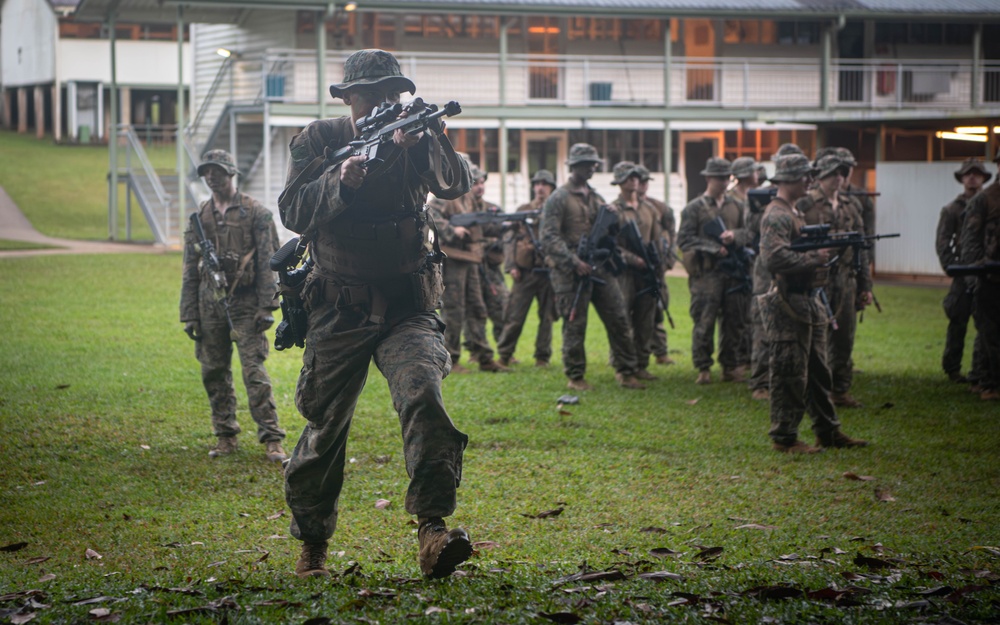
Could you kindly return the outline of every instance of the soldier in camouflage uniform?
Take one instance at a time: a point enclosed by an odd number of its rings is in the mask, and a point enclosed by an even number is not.
[[[510,291],[504,278],[503,264],[504,260],[503,239],[505,228],[500,224],[488,224],[483,226],[484,248],[481,277],[481,285],[488,318],[491,322],[494,341],[499,342],[506,320],[506,313],[510,295]],[[502,213],[502,209],[497,205],[483,198],[488,173],[475,166],[473,173],[475,177],[470,195],[472,212]]]
[[[690,312],[694,325],[692,332],[692,362],[699,373],[695,384],[707,384],[711,382],[710,369],[713,363],[712,356],[716,321],[721,317],[718,358],[723,367],[723,381],[743,382],[745,356],[743,352],[742,338],[745,328],[748,293],[743,290],[741,280],[721,269],[720,264],[729,253],[726,246],[744,247],[750,243],[749,234],[745,228],[743,207],[725,193],[731,170],[731,162],[722,158],[710,158],[701,174],[707,178],[708,188],[703,195],[691,201],[682,211],[677,240],[689,278],[689,287],[691,295]],[[721,242],[704,235],[704,227],[717,217],[721,217],[726,229],[721,236]]]
[[[745,226],[750,237],[748,247],[754,251],[754,255],[749,259],[750,265],[751,281],[756,258],[756,246],[759,242],[759,218],[756,231],[750,227],[749,220],[755,216],[750,211],[748,192],[758,186],[756,161],[750,157],[739,157],[732,162],[732,176],[737,183],[727,190],[727,196],[741,205],[743,210]],[[746,305],[743,324],[745,329],[741,337],[741,348],[740,352],[744,359],[740,365],[747,371],[751,365],[752,341],[752,324],[750,316],[751,304],[753,292],[751,283],[750,292],[743,300]]]
[[[984,354],[984,370],[977,384],[982,400],[1000,401],[1000,274],[993,273],[977,277],[970,277],[966,279],[975,290],[975,303],[974,318]],[[962,265],[986,262],[1000,262],[1000,175],[997,179],[969,201],[966,211],[960,243]],[[1000,150],[998,150],[993,163],[1000,163]]]
[[[639,293],[646,287],[644,274],[647,268],[640,250],[630,249],[623,233],[618,235],[618,245],[627,267],[618,277],[634,336],[634,343],[638,366],[634,376],[640,380],[656,380],[648,371],[648,367],[654,335],[657,300],[651,292]],[[661,240],[660,215],[650,203],[641,201],[638,196],[638,188],[642,174],[633,161],[623,161],[614,166],[612,184],[620,186],[620,194],[612,203],[619,214],[620,225],[625,226],[628,221],[634,221],[638,227],[641,240],[644,245]],[[662,269],[655,267],[658,279],[662,279]]]
[[[772,286],[766,294],[759,296],[759,308],[768,334],[770,369],[770,434],[774,450],[785,453],[816,453],[827,447],[843,448],[865,446],[866,441],[851,438],[841,432],[835,409],[829,397],[831,375],[826,363],[826,313],[817,295],[817,288],[824,284],[826,277],[825,265],[831,256],[830,250],[818,250],[802,253],[791,250],[790,245],[805,224],[804,216],[793,206],[805,193],[812,169],[805,155],[791,154],[776,158],[776,171],[770,180],[780,188],[765,212],[761,223],[760,262],[773,279]],[[798,427],[806,410],[811,417],[816,438],[816,447],[798,440]]]
[[[474,187],[479,187],[479,197],[475,198],[475,190],[453,200],[435,198],[429,206],[443,250],[447,257],[444,263],[444,279],[445,289],[442,301],[441,313],[445,326],[444,340],[451,357],[452,373],[467,373],[467,369],[459,364],[462,346],[469,351],[471,359],[479,364],[480,370],[489,372],[506,371],[504,367],[494,361],[493,352],[486,335],[487,306],[484,297],[484,228],[480,225],[467,227],[450,225],[448,219],[455,214],[477,212],[485,207],[481,197],[486,175],[477,166],[469,165]],[[465,342],[460,341],[464,333]]]
[[[863,225],[863,231],[865,235],[875,235],[876,210],[873,196],[863,187],[853,184],[852,180],[854,169],[857,165],[857,161],[852,152],[846,148],[837,147],[835,153],[848,168],[842,190],[856,202],[858,211]],[[873,246],[867,253],[867,261],[873,264],[875,260],[875,250]]]
[[[974,305],[973,293],[964,277],[955,277],[942,304],[949,320],[941,365],[949,379],[961,383],[977,383],[983,368],[983,353],[981,340],[977,334],[974,344],[972,368],[968,377],[962,375],[961,368],[967,329]],[[936,251],[943,271],[951,264],[961,264],[960,240],[965,213],[968,203],[992,177],[980,159],[971,158],[965,160],[954,174],[956,180],[963,185],[963,192],[941,210],[936,235]]]
[[[661,237],[659,243],[659,253],[664,273],[673,268],[677,260],[676,251],[676,241],[677,231],[674,211],[662,201],[649,197],[647,193],[651,178],[650,170],[642,165],[635,166],[641,175],[637,192],[640,200],[651,205],[658,215]],[[662,365],[672,365],[676,362],[669,357],[667,332],[664,325],[664,321],[667,310],[661,308],[657,305],[654,315],[654,328],[653,337],[650,349],[655,358],[656,363]],[[660,288],[663,304],[668,309],[670,300],[668,284],[664,276]]]
[[[552,353],[552,327],[556,317],[555,304],[551,281],[542,250],[535,246],[539,240],[539,221],[536,217],[533,223],[516,223],[504,238],[504,270],[511,275],[513,286],[507,308],[507,319],[497,346],[500,364],[506,366],[510,364],[533,300],[537,299],[538,329],[536,337],[534,357],[536,367],[548,367]],[[518,212],[539,211],[557,186],[553,173],[543,169],[536,172],[532,178],[533,200],[519,207]]]
[[[264,364],[270,350],[265,332],[274,322],[276,276],[269,266],[270,259],[279,245],[272,213],[256,200],[237,190],[235,177],[238,173],[233,156],[221,149],[206,152],[197,172],[203,176],[213,196],[199,207],[198,215],[207,240],[213,244],[226,279],[229,310],[236,336],[232,338],[223,302],[217,298],[207,267],[203,264],[198,235],[190,223],[184,235],[184,254],[180,317],[187,333],[196,343],[195,354],[201,364],[202,380],[210,401],[212,425],[218,443],[208,454],[213,457],[234,453],[237,448],[237,435],[242,431],[236,420],[236,398],[231,367],[233,341],[237,345],[251,416],[257,424],[257,438],[264,446],[268,460],[279,462],[287,458],[280,444],[286,434],[279,426],[270,378]]]
[[[304,542],[295,573],[301,577],[330,575],[325,566],[328,542],[336,527],[350,425],[372,361],[386,379],[401,426],[405,464],[410,481],[405,498],[405,510],[417,517],[420,569],[426,577],[445,577],[473,553],[468,533],[461,529],[448,530],[443,519],[454,512],[468,437],[456,428],[443,405],[441,385],[452,364],[443,339],[443,323],[435,312],[443,288],[439,253],[424,206],[429,191],[446,200],[467,194],[470,186],[468,167],[452,148],[439,125],[416,135],[399,130],[378,151],[383,164],[365,169],[365,156],[354,156],[335,166],[324,167],[324,152],[346,146],[357,134],[354,122],[384,102],[398,102],[401,91],[415,92],[414,83],[402,75],[395,57],[383,50],[361,50],[345,60],[343,83],[330,86],[330,93],[350,107],[350,116],[313,122],[291,140],[288,182],[278,203],[285,226],[308,237],[315,266],[303,287],[302,297],[309,314],[303,364],[296,391],[296,405],[307,422],[285,471],[285,498],[292,514],[291,535]]]
[[[576,255],[577,246],[582,237],[589,234],[604,199],[587,183],[603,161],[593,146],[581,143],[571,146],[567,163],[571,175],[566,184],[556,190],[544,204],[541,226],[541,243],[550,269],[557,310],[563,318],[563,352],[564,371],[569,380],[567,387],[574,390],[588,390],[592,388],[585,380],[586,364],[585,338],[589,306],[591,302],[604,323],[611,351],[611,362],[616,371],[616,380],[622,388],[639,389],[646,387],[635,379],[637,366],[632,329],[628,321],[624,299],[617,281],[604,265],[593,267]],[[583,280],[579,298],[574,308],[574,298]],[[591,277],[599,279],[604,283],[592,281]]]
[[[870,304],[872,285],[866,253],[862,250],[859,264],[854,261],[855,249],[849,247],[841,250],[837,262],[831,265],[826,293],[837,324],[836,329],[831,326],[828,338],[828,362],[833,374],[832,400],[835,405],[854,408],[862,405],[849,393],[853,380],[853,364],[852,355],[857,322],[857,311]],[[850,197],[839,193],[849,169],[835,152],[822,157],[817,162],[818,184],[799,200],[795,207],[804,215],[807,225],[830,224],[832,232],[862,232],[863,228],[858,204]]]

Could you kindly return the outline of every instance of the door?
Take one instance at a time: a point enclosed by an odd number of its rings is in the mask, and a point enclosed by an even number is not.
[[[553,173],[558,180],[563,177],[562,173],[565,168],[560,165],[565,161],[567,153],[567,133],[563,131],[524,131],[525,143],[524,163],[527,168],[522,167],[522,171],[529,179],[540,169],[546,169]]]
[[[715,44],[715,34],[713,22],[707,19],[684,19],[684,34],[685,56],[689,59],[686,74],[686,95],[688,101],[715,101],[715,76],[716,72],[714,59],[716,55]]]
[[[532,16],[527,18],[527,37],[529,60],[528,74],[529,84],[529,99],[558,100],[561,96],[561,75],[558,58],[560,35],[559,19],[552,16]]]
[[[687,193],[686,201],[689,202],[704,193],[707,188],[707,184],[704,177],[700,172],[704,170],[708,159],[717,156],[721,156],[720,148],[723,139],[722,132],[717,133],[682,133],[680,137],[683,169],[681,173],[686,183]]]
[[[837,34],[838,55],[841,60],[838,75],[838,102],[866,102],[865,73],[864,66],[860,61],[853,63],[846,59],[864,59],[864,23],[859,21],[849,21]],[[896,70],[894,65],[890,65],[888,71],[879,70],[877,80],[877,93],[881,96],[892,95],[895,91]]]

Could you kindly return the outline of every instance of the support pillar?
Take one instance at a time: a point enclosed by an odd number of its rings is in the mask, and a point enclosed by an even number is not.
[[[328,87],[326,83],[326,57],[327,53],[326,12],[322,11],[317,13],[316,21],[317,37],[317,86],[318,108],[318,119],[325,119],[327,116],[326,110],[327,100],[329,96]]]
[[[183,84],[183,52],[184,30],[183,6],[177,5],[178,61],[177,106],[177,123],[176,140],[178,199],[178,230],[182,230],[185,222],[187,171],[185,161],[184,139],[185,125],[185,102]],[[171,236],[169,225],[170,219],[165,217],[165,238],[169,240]],[[177,232],[179,240],[182,232]]]
[[[120,123],[124,125],[132,125],[131,87],[121,87],[119,91],[120,115],[119,114]]]
[[[36,138],[43,139],[45,135],[44,95],[44,87],[39,85],[33,86],[33,103],[35,114],[35,130]]]
[[[28,130],[27,87],[19,87],[17,91],[18,111],[17,129],[18,133],[23,134],[27,133]]]
[[[118,98],[116,68],[116,11],[110,11],[108,18],[110,54],[109,114],[109,122],[108,135],[110,184],[109,195],[109,239],[113,241],[118,240],[118,106]]]
[[[13,119],[11,111],[13,100],[10,89],[3,89],[3,122],[4,128],[9,130],[13,128]]]
[[[52,87],[52,109],[53,136],[56,143],[62,142],[62,107],[61,88],[57,81]]]
[[[668,119],[664,121],[663,149],[662,160],[665,177],[664,181],[663,198],[664,203],[669,207],[670,205],[671,175],[672,167],[672,136],[671,121]]]
[[[499,150],[500,204],[502,210],[507,211],[507,177],[508,147],[508,138],[506,122],[506,118],[501,118],[498,133]],[[499,38],[500,73],[498,78],[499,84],[499,103],[501,111],[506,107],[506,73],[507,67],[509,18],[501,18]],[[529,178],[532,173],[528,171]]]

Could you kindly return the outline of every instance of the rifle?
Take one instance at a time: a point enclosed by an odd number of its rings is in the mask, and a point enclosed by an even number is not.
[[[230,311],[229,294],[227,290],[228,283],[215,250],[214,244],[207,239],[198,211],[190,215],[189,220],[197,235],[202,257],[202,265],[207,271],[215,299],[222,305],[230,331],[230,339],[234,341],[239,337],[231,318]]]
[[[800,230],[801,237],[792,242],[790,246],[791,250],[801,252],[822,249],[834,249],[843,250],[849,247],[854,249],[854,267],[856,272],[860,272],[861,268],[860,249],[872,249],[875,241],[887,238],[900,238],[900,233],[867,235],[857,232],[830,232],[831,224],[804,225]],[[840,253],[828,262],[827,266],[833,265],[840,257]]]
[[[851,190],[847,191],[838,191],[838,193],[842,195],[864,197],[878,197],[881,195],[880,192],[872,192],[864,190]]]
[[[1000,261],[985,261],[987,262],[965,265],[955,264],[946,266],[946,274],[951,277],[1000,275]]]
[[[592,273],[585,276],[577,276],[577,287],[568,318],[570,322],[575,320],[578,304],[585,286],[590,282],[601,285],[606,285],[606,281],[592,274],[611,259],[614,274],[620,273],[622,263],[614,237],[617,233],[618,225],[618,215],[609,209],[608,205],[602,205],[598,212],[589,234],[582,235],[577,248],[576,256],[591,267]]]
[[[739,281],[738,285],[728,289],[727,293],[739,292],[752,293],[752,266],[755,253],[752,249],[735,245],[735,243],[723,244],[721,238],[722,233],[728,230],[720,215],[704,225],[702,230],[704,234],[723,245],[729,253],[719,261],[718,266],[723,273]]]
[[[771,203],[777,194],[778,186],[770,186],[768,187],[759,187],[750,190],[747,195],[750,211],[755,213],[764,211],[767,205]]]
[[[661,263],[655,244],[651,242],[647,244],[643,242],[636,220],[630,219],[626,221],[623,233],[627,247],[634,253],[640,256],[645,264],[645,268],[640,270],[645,286],[635,294],[639,296],[649,293],[654,297],[660,309],[664,311],[672,328],[676,328],[662,295],[660,278],[662,274]]]
[[[533,254],[537,255],[535,261],[535,265],[539,264],[539,259],[544,263],[544,254],[541,246],[534,233],[533,226],[539,222],[533,216],[523,220],[523,226],[533,247]],[[533,266],[531,270],[535,273],[541,273],[550,274],[549,268],[544,266]],[[535,211],[521,211],[527,214],[538,215],[542,212],[540,209]]]
[[[500,211],[494,212],[489,211],[468,213],[461,213],[455,214],[449,217],[449,222],[452,226],[469,227],[477,225],[510,223],[513,222],[529,222],[540,214],[540,210],[509,213]]]
[[[303,284],[313,268],[314,262],[311,256],[302,262],[307,249],[307,238],[294,237],[281,247],[272,257],[269,262],[271,270],[278,272],[278,295],[281,299],[282,321],[276,328],[274,341],[275,349],[280,351],[295,345],[301,348],[304,344],[308,327],[308,314],[305,309],[301,297]]]

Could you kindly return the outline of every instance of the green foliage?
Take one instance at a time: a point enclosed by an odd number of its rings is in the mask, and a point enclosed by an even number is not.
[[[515,373],[454,375],[444,380],[444,398],[457,425],[471,437],[455,522],[484,543],[458,576],[442,581],[418,580],[416,529],[402,508],[407,484],[396,417],[384,382],[374,366],[354,419],[339,527],[331,543],[333,580],[298,580],[291,574],[299,546],[290,536],[279,468],[266,462],[239,383],[241,447],[233,457],[212,460],[208,408],[191,344],[178,323],[179,254],[115,256],[58,256],[0,260],[0,286],[7,312],[0,370],[0,546],[27,542],[19,552],[0,552],[0,587],[5,594],[39,589],[44,595],[3,597],[0,609],[36,612],[35,622],[83,622],[100,607],[125,622],[299,622],[322,615],[332,622],[467,622],[548,623],[543,614],[571,613],[586,623],[729,622],[932,623],[949,616],[967,623],[993,622],[999,606],[1000,522],[997,409],[948,381],[938,368],[944,332],[940,289],[885,287],[878,290],[885,314],[869,313],[858,330],[856,393],[867,408],[842,412],[845,432],[874,441],[870,448],[802,457],[782,456],[769,449],[767,405],[751,401],[746,387],[731,384],[693,385],[686,284],[671,278],[672,311],[679,327],[669,335],[677,366],[653,368],[660,377],[644,393],[615,387],[602,325],[592,310],[587,344],[592,391],[581,394],[579,405],[556,406],[566,389],[558,354],[549,370],[532,367],[533,316],[521,341]],[[272,352],[268,363],[290,448],[304,427],[292,401],[302,350]],[[619,572],[625,579],[564,579],[583,570]],[[678,573],[680,580],[644,580],[640,572]],[[540,519],[526,516],[561,508],[563,512]],[[377,498],[393,502],[386,511],[374,508]]]
[[[32,250],[41,249],[51,249],[53,246],[26,241],[0,239],[0,251]]]

